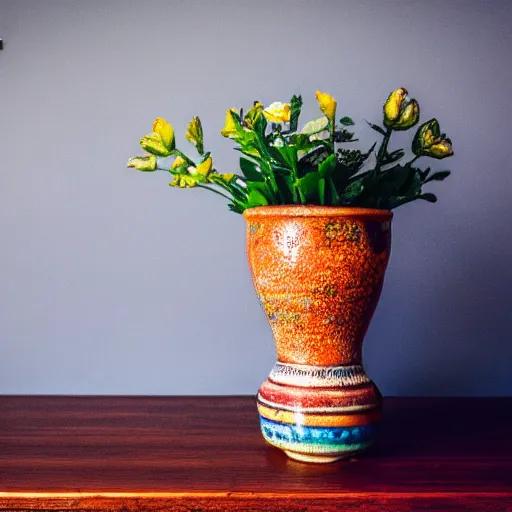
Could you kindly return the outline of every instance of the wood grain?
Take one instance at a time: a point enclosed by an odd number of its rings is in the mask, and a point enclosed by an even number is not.
[[[512,510],[512,398],[481,398],[434,399],[386,398],[380,443],[363,457],[328,465],[309,465],[288,459],[282,452],[266,445],[261,438],[254,397],[30,397],[0,396],[0,509],[119,510],[225,511],[304,511],[351,510],[367,511],[438,510]]]

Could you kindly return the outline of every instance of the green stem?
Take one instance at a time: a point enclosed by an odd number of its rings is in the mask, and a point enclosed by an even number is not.
[[[378,152],[377,158],[377,162],[375,170],[376,172],[380,171],[381,168],[383,164],[382,161],[383,158],[387,152],[387,150],[390,138],[392,134],[392,128],[388,128],[383,140],[382,144]]]
[[[273,204],[279,204],[279,196],[280,198],[279,190],[275,176],[273,172],[272,167],[270,163],[271,159],[270,155],[260,146],[261,151],[262,149],[262,158],[260,166],[262,173],[264,177],[264,183],[268,186],[270,194],[273,196],[272,200]]]
[[[335,119],[333,118],[330,123],[331,125],[331,130],[330,139],[332,151],[333,155],[335,152]]]
[[[262,154],[261,167],[262,172],[264,176],[268,178],[271,186],[272,191],[274,195],[275,204],[279,204],[276,200],[280,197],[279,189],[272,167],[269,163],[272,159],[265,146],[266,142],[260,135],[256,130],[255,132],[258,142],[258,148]]]
[[[294,204],[299,204],[299,190],[297,186],[296,185],[298,178],[298,172],[296,160],[296,156],[295,156],[290,166],[289,165],[290,170],[290,174],[292,186],[291,185],[292,199]]]
[[[292,184],[292,189],[293,203],[296,204],[300,204],[299,201],[299,190],[297,186],[295,185],[295,181],[293,181]]]
[[[412,165],[415,161],[421,157],[421,155],[417,155],[419,156],[416,156],[410,161],[405,165],[409,166],[413,166]]]
[[[218,190],[209,186],[198,183],[197,186],[197,187],[205,189],[215,193],[231,201],[234,199],[222,193]]]
[[[180,151],[176,149],[173,152],[185,160],[188,164],[194,166],[195,168],[196,164],[194,162],[183,153]]]
[[[243,189],[235,184],[236,183],[229,184],[220,180],[217,182],[215,182],[215,184],[228,192],[234,198],[243,199],[241,200],[246,199],[246,194]]]

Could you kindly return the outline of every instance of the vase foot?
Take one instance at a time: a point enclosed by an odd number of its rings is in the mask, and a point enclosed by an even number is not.
[[[306,454],[294,452],[292,451],[284,450],[287,456],[295,460],[303,462],[312,463],[330,463],[335,462],[339,460],[347,458],[350,454],[336,455],[332,456],[316,454]]]

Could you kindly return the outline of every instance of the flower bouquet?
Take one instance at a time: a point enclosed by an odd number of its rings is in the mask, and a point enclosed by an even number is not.
[[[203,188],[225,196],[232,211],[240,213],[249,208],[270,205],[304,205],[343,206],[391,209],[417,199],[436,202],[436,195],[422,190],[424,185],[432,181],[441,181],[449,175],[449,171],[432,172],[429,167],[423,170],[417,167],[417,160],[423,156],[441,160],[453,154],[451,140],[442,133],[437,119],[430,119],[419,126],[412,142],[413,159],[401,164],[406,152],[402,149],[388,150],[393,132],[409,130],[418,123],[420,115],[418,101],[409,98],[406,88],[399,88],[391,93],[384,105],[383,125],[368,123],[382,138],[377,150],[377,142],[366,151],[350,148],[357,140],[351,130],[355,122],[347,115],[336,121],[337,102],[328,94],[317,91],[316,96],[323,115],[298,129],[303,98],[294,95],[289,103],[274,102],[266,108],[257,101],[245,114],[242,109],[228,108],[222,135],[234,141],[240,154],[240,173],[221,173],[215,168],[210,152],[205,150],[202,125],[198,116],[194,117],[188,126],[186,137],[196,148],[199,158],[192,158],[176,147],[173,127],[161,117],[155,120],[152,133],[141,138],[140,145],[150,154],[130,158],[127,165],[142,171],[162,170],[173,174],[170,186],[182,188]]]
[[[205,149],[201,120],[195,116],[188,126],[186,137],[195,147],[199,156],[193,159],[177,148],[172,126],[160,117],[155,121],[152,133],[142,138],[141,146],[150,154],[131,158],[127,165],[143,171],[163,170],[172,173],[172,187],[207,189],[225,197],[232,211],[243,214],[247,222],[247,254],[255,288],[273,332],[278,361],[259,390],[257,403],[263,437],[270,444],[284,450],[291,458],[311,462],[330,462],[368,449],[376,439],[382,398],[376,386],[367,375],[362,364],[362,342],[380,296],[390,252],[392,209],[417,199],[436,202],[436,195],[422,190],[428,182],[444,180],[450,173],[446,170],[434,172],[417,167],[419,158],[445,159],[453,154],[452,143],[441,130],[437,119],[431,119],[418,126],[412,141],[412,156],[406,162],[404,149],[389,149],[393,132],[409,130],[419,123],[420,111],[417,101],[409,98],[406,88],[399,88],[391,93],[384,104],[382,125],[368,123],[382,140],[364,151],[354,148],[353,120],[347,116],[337,119],[337,103],[328,93],[316,92],[322,116],[299,127],[302,98],[294,95],[289,103],[274,102],[266,108],[258,101],[246,112],[233,108],[228,109],[222,135],[234,141],[240,154],[240,173],[221,173],[214,166],[211,154]]]

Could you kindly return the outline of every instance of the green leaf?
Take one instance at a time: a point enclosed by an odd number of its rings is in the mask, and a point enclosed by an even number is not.
[[[302,103],[302,99],[300,95],[298,96],[294,95],[291,100],[290,105],[291,105],[290,120],[290,131],[297,131],[298,122],[301,111]]]
[[[298,146],[302,151],[313,143],[309,140],[309,135],[299,133],[295,133],[290,136],[289,143]]]
[[[241,157],[240,160],[240,168],[243,174],[247,180],[254,181],[264,181],[264,178],[260,170],[258,165],[254,162],[245,158]]]
[[[288,167],[292,169],[296,169],[297,163],[297,151],[298,151],[297,147],[283,146],[274,146],[274,150],[281,156],[281,161],[287,164]]]
[[[321,206],[325,205],[325,187],[326,183],[324,178],[321,178],[318,182],[318,193],[320,204]]]
[[[334,185],[339,196],[345,196],[345,192],[348,185],[351,177],[356,174],[357,170],[347,166],[342,163],[337,162],[336,165],[335,170],[330,177]]]
[[[307,173],[308,169],[318,166],[322,162],[328,157],[329,153],[329,149],[327,145],[317,146],[317,147],[302,157],[299,161],[299,175],[301,176]]]
[[[421,192],[421,188],[422,184],[419,169],[414,168],[410,168],[408,173],[407,178],[399,190],[399,194],[405,196],[415,196]]]
[[[329,204],[330,205],[335,206],[340,204],[340,198],[332,179],[330,176],[327,180],[328,189],[331,200]]]
[[[237,213],[243,213],[243,212],[247,207],[248,206],[237,201],[233,201],[233,202],[228,204],[228,206],[229,210],[234,212]]]
[[[248,202],[250,206],[250,207],[263,206],[267,205],[269,204],[267,199],[266,198],[263,194],[263,193],[256,189],[254,189],[249,192],[248,198]]]
[[[346,116],[339,120],[339,122],[343,125],[346,126],[351,126],[355,124],[351,117]]]
[[[396,196],[398,197],[389,198],[389,199],[386,205],[386,208],[390,210],[418,199],[418,196],[408,197],[400,196]]]
[[[379,133],[383,135],[386,135],[386,131],[382,128],[379,126],[369,122],[370,121],[366,121],[370,127]]]
[[[382,165],[388,165],[395,162],[399,160],[405,155],[405,151],[403,149],[399,149],[399,150],[394,151],[391,153],[386,153],[383,158],[382,161]]]
[[[378,198],[378,205],[383,208],[390,208],[393,206],[389,203],[397,196],[411,197],[415,197],[421,192],[421,180],[417,169],[406,166],[396,165],[396,166],[378,174],[374,190],[372,192],[373,196]]]
[[[378,173],[373,170],[357,176],[350,181],[343,194],[343,200],[345,204],[355,204],[358,206],[391,209],[410,200],[416,199],[421,192],[422,183],[419,169],[413,168],[406,166],[397,165],[389,169]]]
[[[379,190],[383,190],[382,191],[381,195],[385,196],[387,192],[392,193],[397,192],[403,187],[407,180],[412,169],[398,165],[383,172],[378,175],[378,184]]]
[[[254,123],[254,130],[262,139],[265,137],[265,133],[268,124],[266,119],[264,115],[259,115],[261,116],[258,116]]]
[[[366,183],[370,181],[370,172],[360,176],[349,182],[342,194],[341,199],[343,204],[350,205],[358,203],[358,199],[362,196],[363,192],[365,192],[365,187]]]
[[[264,196],[268,204],[280,204],[275,200],[270,183],[266,180],[265,182],[261,182],[249,181],[246,182],[246,186],[245,193],[248,198],[251,192],[255,190]]]
[[[450,171],[446,170],[444,171],[440,171],[433,174],[424,182],[437,181],[442,181],[448,177],[451,173]]]
[[[350,168],[353,172],[355,174],[362,168],[365,162],[371,155],[376,145],[375,142],[367,153],[363,153],[359,150],[348,149],[342,148],[337,151],[337,157],[338,163]]]
[[[434,194],[430,193],[426,193],[418,196],[419,199],[422,199],[428,202],[435,203],[437,202],[437,198]]]
[[[320,179],[319,173],[315,172],[311,172],[303,177],[297,180],[296,184],[297,186],[305,197],[311,196],[317,191],[318,187],[318,183]]]
[[[279,191],[282,204],[292,204],[296,203],[298,198],[295,195],[295,190],[293,184],[293,180],[290,174],[276,173],[275,176],[276,181]]]
[[[284,148],[271,145],[267,145],[265,150],[270,156],[272,160],[271,164],[274,165],[276,164],[281,167],[288,168],[291,167],[288,160],[288,156],[282,149]]]
[[[343,129],[335,132],[335,142],[343,143],[350,142],[354,142],[358,140],[353,138],[354,137],[354,133],[349,131],[345,129]]]
[[[331,175],[336,168],[337,160],[336,162],[336,157],[334,154],[330,154],[318,167],[318,172],[321,178],[325,178]]]

